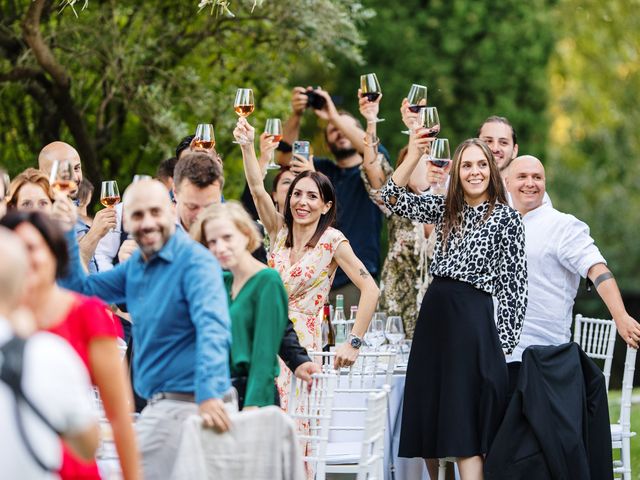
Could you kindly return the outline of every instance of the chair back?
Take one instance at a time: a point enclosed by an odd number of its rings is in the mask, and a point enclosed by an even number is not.
[[[600,319],[585,317],[579,314],[575,316],[574,340],[590,358],[604,360],[603,374],[604,374],[607,392],[609,388],[609,383],[617,329],[616,331],[614,320],[608,319]]]
[[[620,417],[618,422],[621,426],[623,436],[630,433],[631,429],[631,422],[630,418],[634,375],[637,350],[627,345],[623,378],[622,385]]]
[[[331,372],[319,374],[314,374],[310,383],[302,381],[292,376],[291,388],[289,402],[289,415],[296,421],[298,437],[302,444],[303,458],[308,470],[316,473],[316,478],[325,479],[325,461],[334,395],[337,379],[337,374]]]
[[[367,399],[367,409],[361,453],[358,465],[357,480],[384,480],[384,440],[385,426],[387,418],[388,402],[390,387],[386,384],[381,390],[376,393],[370,393]]]
[[[361,352],[358,356],[354,365],[340,369],[337,383],[336,392],[339,393],[347,392],[352,393],[366,393],[377,392],[384,384],[391,385],[396,357],[395,353],[387,351],[382,352]],[[309,355],[313,361],[321,364],[323,372],[335,371],[333,366],[335,358],[335,352],[320,352],[310,351]]]

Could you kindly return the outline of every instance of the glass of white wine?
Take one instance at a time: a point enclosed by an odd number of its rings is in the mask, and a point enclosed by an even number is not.
[[[253,112],[255,108],[255,104],[253,90],[249,88],[238,88],[236,94],[234,105],[234,109],[237,115],[241,117],[248,117]],[[234,141],[232,143],[241,144],[246,144],[248,140],[243,138],[242,142]]]
[[[194,142],[194,147],[196,148],[208,150],[214,147],[216,143],[215,139],[214,128],[212,124],[198,124],[196,130],[193,142]]]
[[[69,195],[77,191],[78,187],[73,172],[73,167],[70,161],[66,160],[57,161],[57,160],[53,162],[50,174],[50,186],[56,191],[66,195]]]
[[[270,118],[266,120],[265,131],[268,135],[272,136],[274,142],[280,142],[283,136],[283,132],[281,120],[277,118]],[[269,163],[267,165],[267,169],[279,169],[280,165],[275,162],[275,152],[272,151],[270,157]]]

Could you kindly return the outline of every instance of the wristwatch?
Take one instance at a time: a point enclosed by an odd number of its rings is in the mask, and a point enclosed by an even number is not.
[[[363,340],[359,337],[354,334],[350,333],[348,337],[349,343],[352,347],[356,349],[360,349],[363,344]]]

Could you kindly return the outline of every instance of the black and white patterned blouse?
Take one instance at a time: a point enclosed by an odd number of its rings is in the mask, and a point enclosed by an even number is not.
[[[436,247],[430,270],[432,275],[463,281],[471,284],[478,289],[495,296],[498,301],[497,324],[501,344],[504,351],[509,355],[518,343],[527,305],[527,271],[523,220],[519,213],[506,205],[497,202],[489,218],[482,220],[490,205],[487,201],[473,208],[465,203],[461,228],[449,234],[446,252],[443,252],[442,231],[445,202],[443,195],[416,195],[397,185],[390,178],[380,193],[386,205],[394,214],[424,223],[436,224]]]

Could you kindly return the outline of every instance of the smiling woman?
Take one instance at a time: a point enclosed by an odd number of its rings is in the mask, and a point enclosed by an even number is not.
[[[483,460],[506,408],[507,372],[504,354],[512,351],[518,340],[527,303],[527,276],[524,246],[524,229],[520,215],[507,205],[504,187],[491,150],[479,139],[468,139],[456,149],[451,168],[451,176],[446,197],[431,194],[417,195],[407,190],[406,186],[430,139],[420,137],[424,133],[419,129],[412,133],[406,158],[380,192],[386,205],[392,212],[418,222],[436,224],[436,247],[430,270],[434,278],[424,297],[416,327],[407,371],[399,456],[431,459],[456,456],[462,478],[482,478]],[[492,296],[498,300],[496,329]]]
[[[262,176],[253,145],[254,130],[244,118],[240,118],[234,133],[237,139],[247,139],[241,145],[247,182],[261,221],[269,234],[271,249],[268,264],[278,271],[288,293],[289,315],[302,346],[310,350],[321,350],[321,326],[323,306],[327,299],[333,278],[338,267],[342,269],[361,292],[358,311],[350,340],[337,348],[335,367],[352,365],[357,357],[362,338],[374,312],[379,292],[378,288],[362,263],[353,252],[345,236],[339,231],[333,228],[336,212],[335,192],[331,183],[324,174],[313,171],[305,171],[294,178],[286,194],[283,212],[279,212],[264,187]],[[287,404],[291,372],[281,364],[281,373],[277,381],[283,408],[287,409]]]

